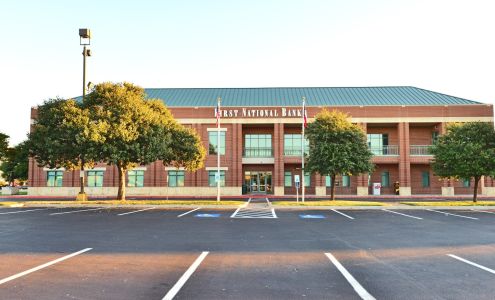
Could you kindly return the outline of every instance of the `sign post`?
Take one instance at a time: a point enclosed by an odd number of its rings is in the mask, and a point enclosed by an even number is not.
[[[299,202],[299,196],[300,180],[300,176],[298,175],[294,175],[294,179],[296,190],[296,202]]]

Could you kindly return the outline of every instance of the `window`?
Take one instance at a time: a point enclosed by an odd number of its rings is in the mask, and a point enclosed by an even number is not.
[[[62,187],[63,183],[63,171],[48,171],[47,174],[47,186],[50,187]]]
[[[304,181],[305,187],[310,187],[311,185],[311,178],[310,173],[305,173]]]
[[[331,187],[332,185],[331,178],[332,177],[328,175],[326,176],[325,177],[325,186],[327,187]]]
[[[216,155],[218,150],[220,155],[225,155],[225,131],[221,131],[220,134],[220,144],[219,146],[217,141],[218,137],[218,132],[214,131],[210,131],[208,132],[209,138],[209,154],[212,155]]]
[[[430,187],[430,176],[428,171],[423,171],[422,174],[422,187]]]
[[[88,187],[103,187],[103,181],[104,171],[88,171],[87,174],[87,183]]]
[[[271,134],[245,134],[244,153],[244,157],[273,157],[272,148],[272,138]]]
[[[185,176],[184,171],[181,171],[178,170],[174,171],[168,171],[168,186],[171,187],[180,187],[184,186],[184,178]]]
[[[433,131],[432,134],[432,144],[435,144],[437,141],[439,136],[439,132],[435,131]]]
[[[381,178],[381,186],[384,187],[389,187],[390,183],[390,176],[388,171],[386,171],[382,173]]]
[[[144,185],[144,171],[142,170],[130,170],[132,171],[128,171],[128,186],[131,187],[143,187]]]
[[[376,155],[387,155],[388,153],[388,134],[367,134],[367,138],[368,146],[371,152]]]
[[[208,171],[208,182],[210,187],[216,187],[217,185],[216,179],[215,176],[217,172],[218,171]],[[225,171],[221,170],[220,173],[220,186],[225,186]]]
[[[284,171],[284,186],[287,187],[291,187],[292,185],[292,173],[290,171],[286,171],[285,173]]]
[[[350,187],[350,176],[347,175],[343,175],[342,178],[342,186],[345,187]]]
[[[462,179],[463,183],[463,187],[469,187],[471,186],[471,182],[470,178],[465,178],[467,179]]]
[[[284,155],[291,156],[301,156],[301,149],[302,135],[300,134],[285,134],[284,137]],[[305,150],[305,154],[309,154],[309,142],[306,138],[305,141],[305,147],[304,145]]]

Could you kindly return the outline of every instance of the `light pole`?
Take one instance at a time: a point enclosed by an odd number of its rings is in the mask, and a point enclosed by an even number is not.
[[[80,45],[84,45],[82,54],[83,56],[83,101],[84,103],[86,92],[86,57],[91,56],[91,50],[86,47],[90,45],[91,33],[90,29],[85,28],[79,29]],[[82,155],[80,158],[80,191],[76,199],[82,201],[87,200],[87,196],[84,189],[85,181],[85,174],[84,167],[85,163],[85,159]]]

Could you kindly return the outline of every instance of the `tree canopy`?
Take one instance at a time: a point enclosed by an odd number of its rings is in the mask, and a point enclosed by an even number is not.
[[[100,132],[103,141],[99,147],[100,160],[108,164],[117,166],[119,173],[119,181],[118,200],[125,200],[125,177],[126,171],[138,165],[145,165],[160,160],[166,165],[172,164],[178,167],[182,166],[187,170],[192,171],[202,167],[206,152],[196,132],[183,126],[175,121],[171,113],[160,100],[147,99],[143,89],[130,83],[111,83],[107,82],[96,85],[86,98],[82,106],[90,111],[92,120],[97,120],[103,124],[104,131]]]
[[[306,135],[309,142],[309,154],[307,161],[306,170],[312,173],[317,173],[330,176],[332,185],[331,190],[331,199],[335,200],[335,179],[337,175],[357,175],[363,173],[371,172],[374,168],[371,160],[373,155],[368,148],[367,143],[366,136],[362,128],[357,125],[351,123],[348,116],[341,112],[323,110],[316,115],[314,122],[308,124],[306,131]]]
[[[8,147],[8,142],[9,136],[0,132],[0,162],[5,157]]]
[[[28,179],[28,168],[29,154],[29,150],[26,140],[12,148],[8,148],[5,156],[4,160],[0,166],[0,170],[3,174],[3,176],[6,180],[12,184],[16,181],[14,180],[24,181]]]
[[[493,124],[482,122],[470,122],[462,124],[457,123],[448,125],[446,134],[439,137],[437,141],[433,146],[431,151],[434,156],[432,167],[433,171],[436,175],[444,178],[451,177],[459,179],[474,179],[473,201],[477,202],[477,191],[480,179],[484,176],[493,176],[495,173],[495,133]]]

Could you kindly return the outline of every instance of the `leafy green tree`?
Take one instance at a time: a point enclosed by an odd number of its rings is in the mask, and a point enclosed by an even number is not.
[[[32,132],[29,136],[28,144],[32,155],[40,166],[47,166],[51,168],[65,168],[68,170],[75,170],[79,169],[83,171],[87,168],[91,168],[99,158],[99,144],[103,143],[102,133],[108,129],[103,122],[96,120],[90,120],[90,113],[88,109],[82,107],[80,103],[74,100],[67,100],[58,98],[48,100],[42,105],[37,108],[37,117]],[[80,197],[77,199],[86,199],[84,189],[84,177],[80,176]]]
[[[451,177],[459,179],[469,179],[474,178],[473,202],[477,202],[477,193],[480,179],[484,176],[493,176],[495,173],[495,131],[492,123],[476,122],[469,122],[462,124],[452,124],[447,127],[447,133],[439,137],[437,141],[433,146],[431,150],[434,157],[432,168],[436,175],[445,178]]]
[[[28,169],[29,153],[29,149],[26,141],[25,141],[12,148],[7,148],[7,153],[4,160],[0,166],[0,170],[3,174],[6,180],[12,185],[14,184],[15,180],[25,181],[28,177]]]
[[[311,173],[317,173],[330,176],[332,184],[331,189],[331,199],[335,201],[335,179],[337,175],[357,175],[363,173],[371,172],[375,168],[371,161],[373,155],[368,148],[365,134],[360,126],[350,123],[346,114],[336,111],[331,112],[324,110],[316,115],[315,121],[309,124],[306,130],[306,135],[309,142],[309,154],[307,161],[306,169]]]
[[[8,147],[8,142],[9,136],[0,132],[0,160],[1,162],[4,158],[6,154]]]
[[[110,165],[114,165],[118,168],[119,182],[117,199],[125,201],[125,176],[127,171],[138,165],[145,165],[160,160],[166,165],[184,166],[186,170],[193,171],[202,167],[206,152],[200,141],[199,136],[192,130],[186,128],[175,121],[171,113],[160,100],[147,100],[143,89],[130,83],[111,83],[107,82],[96,85],[91,93],[87,95],[83,105],[91,112],[93,120],[98,120],[104,123],[107,129],[103,135],[103,142],[100,147],[100,159]]]

